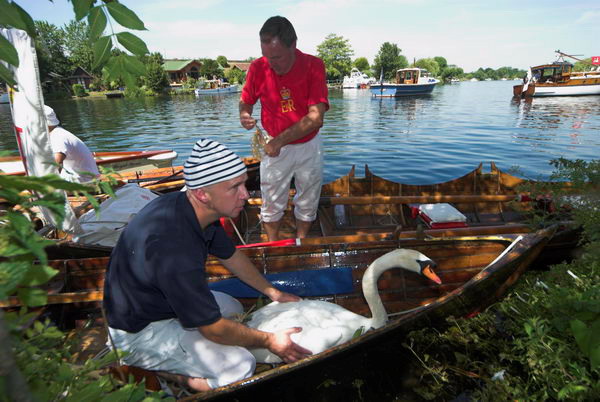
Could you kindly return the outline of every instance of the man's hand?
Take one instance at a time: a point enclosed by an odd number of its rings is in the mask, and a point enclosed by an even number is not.
[[[283,292],[273,287],[264,292],[272,301],[282,302],[280,303],[291,302],[295,302],[303,300],[299,297],[295,295],[289,293]]]
[[[298,327],[294,327],[288,329],[270,334],[269,340],[267,348],[273,353],[280,357],[285,363],[292,363],[302,359],[313,354],[310,350],[306,349],[295,343],[290,338],[291,334],[301,332],[302,328]]]
[[[277,137],[265,144],[264,149],[265,153],[270,157],[275,157],[279,156],[281,148],[281,147],[276,139]]]
[[[240,113],[240,122],[243,127],[248,130],[250,130],[256,126],[256,120],[253,118],[247,113]]]

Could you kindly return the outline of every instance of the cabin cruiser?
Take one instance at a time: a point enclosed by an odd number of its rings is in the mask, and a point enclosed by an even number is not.
[[[356,68],[352,68],[349,76],[345,76],[342,84],[342,88],[358,88],[365,87],[372,84],[376,82],[375,78],[370,77],[366,74],[361,72]]]
[[[572,64],[564,60],[564,56],[569,56],[557,50],[560,56],[558,60],[552,63],[535,66],[530,68],[523,80],[522,84],[513,86],[513,96],[530,97],[561,96],[592,95],[600,95],[600,66],[591,67],[588,71],[574,72]]]
[[[394,83],[388,83],[372,84],[370,88],[373,97],[396,97],[408,95],[415,95],[428,94],[432,92],[436,84],[441,82],[430,75],[427,70],[415,67],[411,67],[397,70]]]

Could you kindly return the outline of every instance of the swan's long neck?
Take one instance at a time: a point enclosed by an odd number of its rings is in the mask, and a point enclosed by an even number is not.
[[[396,267],[400,268],[411,269],[405,265],[400,263],[405,250],[397,249],[378,258],[368,267],[363,276],[362,283],[363,294],[371,311],[372,317],[371,328],[379,328],[386,324],[388,320],[388,316],[379,294],[377,285],[378,280],[382,273],[389,269]]]

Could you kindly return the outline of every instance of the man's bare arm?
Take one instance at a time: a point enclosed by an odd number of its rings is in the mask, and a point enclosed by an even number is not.
[[[227,260],[220,260],[227,269],[234,274],[241,280],[260,292],[264,294],[274,301],[286,302],[293,301],[297,301],[301,300],[299,297],[279,290],[272,286],[258,270],[246,255],[241,251],[236,249],[233,255]]]
[[[282,147],[309,134],[313,131],[318,129],[323,126],[324,117],[327,107],[323,102],[318,104],[309,106],[307,115],[306,115],[296,123],[285,130],[266,144],[265,151],[269,156],[274,157],[278,156]]]
[[[221,318],[220,320],[210,325],[198,327],[198,329],[203,336],[213,342],[226,345],[236,346],[240,346],[248,348],[266,348],[280,357],[284,361],[288,363],[297,361],[313,353],[290,340],[290,335],[301,331],[301,328],[296,327],[273,333],[265,332],[257,330],[231,320]]]

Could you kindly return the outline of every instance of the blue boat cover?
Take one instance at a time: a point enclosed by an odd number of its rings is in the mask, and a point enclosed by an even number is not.
[[[272,283],[277,289],[303,297],[320,296],[333,294],[350,293],[353,291],[352,269],[347,267],[340,268],[327,268],[315,270],[308,270],[285,272],[265,275],[266,279]],[[230,278],[219,281],[209,283],[209,289],[226,293],[233,297],[240,298],[260,297],[260,293],[237,278]]]

